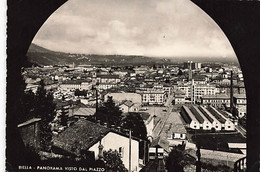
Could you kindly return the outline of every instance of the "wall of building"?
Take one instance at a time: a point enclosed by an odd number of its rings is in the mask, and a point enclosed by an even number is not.
[[[39,134],[39,124],[37,123],[33,123],[28,125],[27,125],[19,128],[19,131],[25,146],[36,148],[36,149],[39,148],[39,142],[40,144],[39,139],[40,141]]]
[[[106,97],[104,98],[106,102],[108,96],[112,96],[114,101],[117,102],[121,102],[125,100],[129,100],[133,102],[133,103],[137,103],[141,104],[142,102],[142,98],[140,94],[134,93],[110,93],[104,96]]]
[[[119,151],[119,148],[121,148],[122,152],[122,159],[123,163],[128,170],[129,168],[129,138],[128,138],[112,132],[109,132],[101,141],[101,143],[104,147],[103,151],[104,150],[108,151],[110,149]],[[131,170],[134,171],[139,171],[139,142],[135,140],[132,139],[131,146]],[[98,142],[89,149],[89,151],[94,151],[95,153],[95,157],[98,158],[99,148],[98,150],[99,143],[100,142]]]

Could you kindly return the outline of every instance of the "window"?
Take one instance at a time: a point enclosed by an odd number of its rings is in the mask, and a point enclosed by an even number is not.
[[[123,152],[124,148],[123,147],[119,147],[119,153],[122,159],[123,155]]]

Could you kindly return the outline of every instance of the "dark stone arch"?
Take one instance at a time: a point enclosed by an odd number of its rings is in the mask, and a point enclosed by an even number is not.
[[[221,28],[229,40],[238,58],[241,68],[243,72],[246,91],[247,101],[247,163],[248,171],[259,171],[260,149],[260,65],[260,17],[260,2],[233,1],[213,0],[191,0],[196,4],[210,16]]]
[[[244,75],[247,98],[248,102],[247,115],[247,166],[250,171],[259,171],[260,143],[260,74],[260,26],[260,3],[256,2],[235,1],[235,0],[228,1],[222,0],[191,0],[202,9],[219,25],[226,35],[234,49],[240,63]],[[8,34],[7,43],[7,116],[6,120],[7,124],[6,136],[7,142],[7,161],[10,165],[15,166],[16,158],[16,153],[17,147],[15,142],[18,136],[16,129],[17,124],[15,118],[19,109],[19,91],[20,71],[29,46],[36,33],[51,14],[68,0],[7,0],[8,9],[7,14],[8,14],[7,33]]]

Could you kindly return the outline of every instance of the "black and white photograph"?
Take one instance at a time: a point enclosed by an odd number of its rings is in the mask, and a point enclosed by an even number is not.
[[[255,1],[219,0],[64,0],[7,0],[7,13],[6,104],[6,129],[5,170],[10,172],[23,171],[48,171],[127,172],[259,172],[260,153],[260,3]]]

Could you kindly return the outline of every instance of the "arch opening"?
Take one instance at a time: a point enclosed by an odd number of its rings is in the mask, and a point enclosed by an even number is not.
[[[119,23],[114,24],[116,25],[117,28],[119,24],[119,27],[123,25],[121,25],[122,23],[121,24]],[[123,32],[128,32],[124,30]],[[137,55],[139,55],[138,53]],[[113,25],[113,24],[112,23],[112,25]],[[74,54],[74,53],[73,52],[73,54]],[[116,53],[115,52],[115,54],[116,54]],[[136,55],[136,54],[135,53],[135,55]]]

